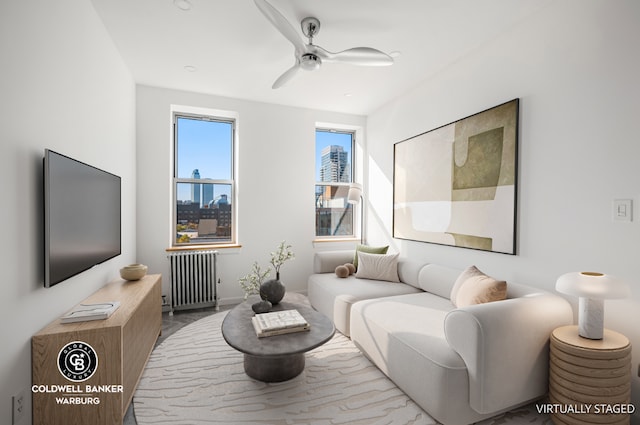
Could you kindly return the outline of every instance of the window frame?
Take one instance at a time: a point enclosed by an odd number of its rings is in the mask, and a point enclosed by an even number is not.
[[[317,143],[317,133],[322,132],[343,134],[347,134],[351,135],[350,170],[350,182],[324,182],[319,180],[315,180],[314,189],[314,204],[315,202],[314,212],[316,219],[314,229],[315,240],[320,241],[353,240],[359,237],[356,231],[359,224],[357,211],[357,208],[362,208],[362,205],[347,204],[352,208],[351,223],[352,230],[351,234],[323,235],[318,235],[317,210],[318,210],[316,192],[318,186],[341,186],[348,189],[353,183],[356,183],[357,168],[356,151],[356,138],[359,131],[355,128],[341,128],[341,126],[325,125],[316,125],[314,133],[315,137],[315,143]],[[316,156],[315,160],[319,159]]]
[[[203,248],[208,246],[216,248],[226,246],[235,246],[237,242],[237,167],[237,118],[231,114],[221,113],[221,111],[201,110],[194,112],[188,112],[183,109],[173,109],[172,114],[172,167],[171,226],[171,249],[194,249]],[[231,124],[231,140],[230,159],[231,179],[220,179],[202,178],[198,179],[178,177],[178,122],[180,118],[195,120]],[[177,233],[178,205],[178,184],[196,184],[229,185],[231,189],[230,199],[231,207],[231,226],[229,238],[217,241],[179,243],[176,238]]]

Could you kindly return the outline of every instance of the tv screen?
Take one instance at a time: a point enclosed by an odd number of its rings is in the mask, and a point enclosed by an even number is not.
[[[44,285],[50,287],[109,259],[121,254],[121,178],[115,175],[47,149],[44,158],[44,222],[45,262]]]

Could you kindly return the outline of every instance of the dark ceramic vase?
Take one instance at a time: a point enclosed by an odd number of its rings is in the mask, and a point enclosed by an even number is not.
[[[266,313],[270,311],[272,307],[272,304],[267,300],[262,300],[260,301],[255,303],[251,306],[253,311],[257,314]]]
[[[277,278],[268,280],[261,284],[260,289],[260,293],[262,298],[268,300],[273,306],[279,303],[285,295],[286,289],[280,280]]]

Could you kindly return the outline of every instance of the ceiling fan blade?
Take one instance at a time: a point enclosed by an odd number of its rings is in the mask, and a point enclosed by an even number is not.
[[[317,51],[313,52],[320,57],[323,62],[335,62],[344,63],[361,66],[388,66],[393,64],[394,62],[393,58],[379,50],[367,47],[358,47],[349,49],[335,53],[330,52],[318,46],[313,45],[312,47]]]
[[[276,89],[281,87],[285,85],[287,83],[296,75],[300,68],[299,62],[295,64],[295,65],[286,71],[273,83],[272,88],[272,89]]]
[[[275,26],[278,31],[294,45],[296,52],[305,52],[305,45],[295,28],[291,25],[281,13],[265,0],[254,0],[254,2],[258,8],[269,21]]]

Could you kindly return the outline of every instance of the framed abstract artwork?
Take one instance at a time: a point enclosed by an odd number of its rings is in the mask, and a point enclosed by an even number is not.
[[[394,174],[393,237],[398,238],[516,255],[516,217],[518,146],[518,120],[519,98],[394,144]]]

